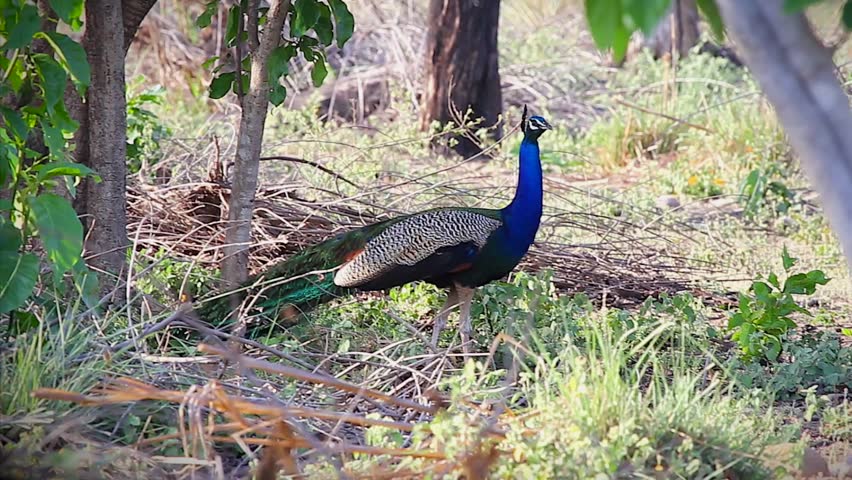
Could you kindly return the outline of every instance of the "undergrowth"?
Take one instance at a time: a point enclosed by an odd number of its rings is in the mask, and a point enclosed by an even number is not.
[[[797,465],[777,465],[766,447],[800,440],[802,422],[816,417],[826,438],[850,442],[848,389],[852,386],[852,354],[847,333],[823,328],[847,317],[848,279],[841,252],[807,186],[769,106],[746,71],[705,55],[692,55],[672,66],[641,55],[618,71],[604,68],[594,59],[576,54],[589,39],[580,36],[568,45],[552,35],[563,25],[515,25],[506,31],[525,34],[501,38],[501,68],[513,85],[534,84],[539,109],[557,128],[541,143],[547,176],[563,183],[546,184],[547,204],[569,211],[651,227],[664,219],[677,226],[678,240],[660,239],[660,250],[672,249],[703,265],[729,267],[738,277],[717,290],[742,292],[748,308],[744,319],[761,335],[740,335],[748,351],[730,342],[729,312],[686,293],[649,298],[636,309],[611,308],[604,299],[557,293],[550,272],[516,274],[481,288],[473,302],[474,335],[481,353],[503,332],[524,347],[501,344],[491,359],[449,365],[441,376],[425,360],[435,356],[417,336],[443,301],[442,292],[426,283],[403,286],[382,295],[362,295],[318,308],[297,325],[258,328],[251,339],[353,382],[390,391],[398,383],[380,370],[397,367],[403,380],[431,374],[451,399],[448,410],[419,424],[412,435],[377,428],[347,432],[368,445],[434,448],[460,460],[496,448],[492,466],[495,478],[770,478]],[[169,327],[116,354],[110,348],[139,334],[140,324],[161,321],[184,292],[196,297],[209,291],[218,273],[163,251],[138,248],[134,287],[166,307],[157,314],[133,304],[121,313],[93,314],[71,292],[45,296],[14,319],[0,320],[0,431],[3,453],[63,473],[82,465],[96,472],[105,465],[152,470],[154,462],[128,447],[145,438],[178,432],[181,420],[175,407],[140,403],[121,410],[90,410],[30,396],[38,386],[84,392],[102,378],[120,374],[185,387],[222,374],[219,370],[191,369],[162,359],[198,356],[198,340],[181,327]],[[268,119],[264,155],[290,155],[320,164],[354,182],[355,186],[310,166],[272,160],[262,162],[262,186],[284,186],[297,196],[322,189],[344,198],[357,197],[363,186],[411,180],[411,191],[377,193],[357,205],[367,211],[405,212],[445,203],[493,207],[505,202],[515,179],[519,135],[512,136],[469,169],[446,170],[460,160],[435,157],[429,147],[433,135],[421,132],[407,85],[391,80],[391,120],[379,117],[357,126],[319,119],[316,96],[301,108],[272,110]],[[234,108],[221,100],[213,114],[207,100],[142,87],[135,84],[128,97],[130,168],[166,164],[181,183],[202,180],[209,157],[232,158]],[[833,281],[805,296],[785,295],[782,281],[768,292],[752,288],[757,278],[776,270],[782,241],[800,261],[797,272],[821,271]],[[333,405],[333,393],[315,392],[301,383],[260,374],[283,399]],[[62,420],[83,413],[94,421],[74,431],[98,440],[97,447],[49,435]],[[345,462],[352,471],[370,471],[387,463],[387,457],[354,455]],[[146,453],[178,457],[185,452],[177,437],[141,449]],[[772,293],[789,308],[782,328],[771,327],[781,317],[764,314]],[[244,463],[259,450],[227,447],[214,450],[235,463]],[[590,235],[574,227],[547,233],[582,244]],[[311,456],[309,472],[324,479],[336,469]],[[505,178],[505,188],[482,188],[479,176]],[[440,348],[452,348],[459,342],[452,327],[441,335]],[[779,418],[778,406],[795,409],[794,420]],[[508,120],[519,118],[515,100],[505,108]],[[424,467],[424,460],[406,460],[399,469]],[[660,196],[675,197],[675,207],[660,208]],[[503,435],[482,435],[487,426],[498,424]],[[807,419],[798,408],[819,404]],[[194,151],[187,139],[203,143],[204,151]],[[575,188],[575,180],[603,182]],[[289,362],[257,348],[275,362]],[[231,391],[250,388],[239,380]],[[816,313],[806,319],[799,308]]]

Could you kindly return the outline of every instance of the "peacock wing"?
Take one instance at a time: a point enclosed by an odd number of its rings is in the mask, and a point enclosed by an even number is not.
[[[461,209],[436,209],[412,215],[393,223],[366,243],[363,249],[350,255],[349,260],[335,273],[334,282],[339,287],[380,289],[445,274],[462,267],[472,259],[486,243],[489,237],[502,223],[498,216],[490,211]]]

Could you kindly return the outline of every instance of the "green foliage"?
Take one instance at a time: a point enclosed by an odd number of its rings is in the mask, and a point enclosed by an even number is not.
[[[612,49],[615,60],[621,60],[626,53],[631,34],[638,30],[647,35],[651,34],[668,9],[672,0],[653,0],[649,1],[635,0],[585,0],[586,16],[592,36],[598,48],[602,50]],[[702,0],[697,2],[699,8],[708,20],[715,33],[719,36],[723,34],[722,22],[714,0]]]
[[[3,3],[4,21],[0,23],[0,38],[7,39],[2,48],[11,53],[0,56],[0,68],[4,73],[0,89],[18,108],[0,107],[3,119],[0,139],[0,190],[11,192],[11,196],[0,204],[0,235],[4,240],[0,256],[0,313],[12,311],[24,303],[38,281],[39,260],[31,251],[33,238],[40,240],[56,280],[69,271],[78,281],[88,277],[81,261],[83,238],[82,226],[70,204],[65,198],[50,192],[61,186],[74,196],[76,181],[94,173],[85,166],[69,162],[66,156],[66,139],[78,128],[67,113],[64,103],[65,83],[70,76],[81,94],[89,84],[90,73],[84,50],[78,43],[62,33],[40,31],[42,21],[34,4],[27,2]],[[61,19],[73,28],[79,28],[83,4],[81,0],[58,0],[51,2]],[[52,48],[51,54],[35,53],[32,48],[35,40],[43,41]],[[38,152],[33,146],[41,137],[47,152]]]
[[[470,453],[473,445],[481,445],[484,420],[469,401],[504,400],[512,413],[501,416],[500,430],[506,435],[494,441],[496,449],[509,453],[497,456],[488,476],[498,478],[774,478],[780,473],[762,464],[760,453],[766,446],[792,440],[793,429],[780,429],[765,397],[736,397],[719,380],[703,384],[701,374],[676,361],[678,355],[662,355],[656,346],[666,344],[658,337],[666,329],[656,327],[642,346],[635,345],[608,324],[590,313],[579,336],[565,339],[557,355],[541,355],[534,348],[507,400],[501,386],[506,371],[494,370],[479,362],[469,361],[458,374],[444,382],[443,388],[452,399],[451,406],[421,430],[415,431],[409,442],[457,457]],[[395,446],[400,440],[383,429],[371,428],[367,436],[377,446]],[[351,467],[368,469],[371,461],[357,459]],[[687,303],[673,302],[668,305],[687,310]],[[417,469],[417,461],[399,467]],[[646,355],[636,358],[636,352],[641,348]],[[449,478],[458,478],[458,472],[451,472]]]
[[[744,215],[748,218],[754,218],[761,212],[766,205],[773,205],[775,213],[784,214],[792,207],[795,200],[795,195],[785,183],[782,176],[781,167],[778,163],[769,163],[766,167],[753,169],[743,181],[740,191],[740,199],[744,209]]]
[[[646,34],[650,34],[665,14],[671,0],[654,0],[650,1],[632,0],[585,0],[586,16],[590,31],[597,47],[602,50],[612,49],[615,60],[621,60],[625,55],[631,34],[638,30]],[[724,25],[715,0],[697,0],[697,6],[709,23],[714,34],[720,38],[724,35]],[[784,7],[788,13],[798,12],[810,5],[825,0],[785,0]],[[847,29],[852,30],[852,0],[848,0],[844,5],[841,21]]]
[[[791,273],[796,262],[795,258],[790,257],[785,246],[782,254],[783,266],[787,278],[782,283],[775,273],[771,273],[765,281],[759,280],[753,282],[748,293],[740,293],[738,307],[729,319],[728,328],[733,331],[732,339],[739,344],[744,360],[749,361],[765,357],[774,363],[782,352],[782,340],[788,331],[796,327],[796,323],[791,317],[796,313],[810,315],[808,310],[799,305],[794,295],[811,295],[815,292],[817,285],[825,285],[829,280],[821,270],[813,270],[806,273]]]
[[[842,19],[843,23],[847,29],[852,30],[852,1],[847,1],[844,6],[842,13]]]
[[[33,219],[38,232],[50,260],[57,269],[57,273],[64,273],[70,270],[80,259],[83,243],[83,228],[73,209],[67,200],[55,194],[45,193],[36,196],[29,202]]]
[[[734,359],[730,365],[731,369],[736,372],[737,381],[746,388],[760,388],[765,389],[783,399],[800,397],[805,389],[816,386],[820,391],[831,392],[838,392],[852,384],[852,349],[844,348],[840,336],[833,332],[806,333],[797,339],[789,339],[784,345],[784,354],[780,361],[764,365],[758,363]]]
[[[189,259],[183,260],[169,256],[165,250],[160,250],[153,252],[142,250],[138,254],[148,258],[152,261],[152,266],[146,267],[147,273],[136,280],[136,286],[141,291],[154,297],[165,303],[173,302],[175,298],[170,298],[168,294],[174,294],[178,297],[188,294],[191,298],[197,298],[211,291],[210,280],[217,275],[218,271],[209,271],[199,267]]]
[[[171,136],[171,129],[167,127],[155,113],[150,110],[148,106],[163,105],[165,91],[161,86],[150,88],[134,93],[135,85],[128,85],[127,103],[126,107],[127,119],[127,153],[128,171],[135,174],[145,165],[154,165],[159,161],[161,154],[161,148],[160,143]],[[141,84],[141,77],[137,82]]]
[[[275,106],[282,104],[286,98],[287,90],[282,81],[289,73],[288,63],[301,54],[305,61],[312,63],[311,80],[316,87],[321,86],[328,73],[324,51],[336,38],[338,47],[342,48],[354,32],[354,19],[346,4],[341,0],[329,0],[325,3],[319,0],[295,0],[288,11],[289,35],[270,55],[267,61],[270,103]],[[210,98],[220,99],[230,92],[238,93],[247,91],[251,68],[250,53],[245,48],[245,56],[239,60],[240,70],[222,62],[213,69],[214,76],[209,87]],[[244,42],[247,37],[244,25],[252,19],[246,10],[247,6],[245,2],[230,7],[226,24],[225,39],[227,45],[232,48],[238,42]],[[199,27],[208,27],[218,6],[217,0],[208,3],[196,22]],[[267,21],[268,9],[260,9],[258,23],[261,27]],[[207,63],[219,60],[213,57]],[[243,78],[237,79],[238,71]]]
[[[784,7],[787,12],[790,13],[796,12],[805,8],[813,4],[820,2],[822,0],[784,0]]]
[[[822,434],[838,441],[852,442],[852,401],[845,395],[843,401],[837,406],[825,408],[822,413],[822,420],[820,429]]]
[[[820,3],[831,3],[826,0],[784,0],[784,10],[788,13],[797,13],[813,5]],[[852,1],[847,0],[843,5],[842,15],[841,17],[842,23],[847,29],[852,30]]]
[[[84,391],[97,381],[104,361],[102,357],[88,354],[93,347],[92,341],[97,337],[91,324],[85,325],[76,317],[82,305],[81,298],[75,294],[53,298],[53,302],[60,298],[68,301],[60,311],[47,308],[34,308],[31,313],[33,325],[25,333],[19,332],[11,342],[4,341],[0,354],[0,384],[5,385],[0,391],[0,415],[10,415],[23,412],[32,412],[39,408],[58,408],[59,403],[35,398],[31,393],[37,388],[65,388],[75,391]],[[0,427],[0,435],[6,434]]]

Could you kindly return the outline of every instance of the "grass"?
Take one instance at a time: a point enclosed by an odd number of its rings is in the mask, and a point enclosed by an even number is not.
[[[541,141],[546,172],[546,220],[540,241],[597,255],[639,254],[644,247],[681,260],[711,294],[747,293],[752,280],[781,269],[781,249],[786,246],[802,271],[821,268],[832,281],[811,295],[796,298],[815,315],[794,317],[800,326],[782,337],[783,351],[777,361],[744,359],[725,328],[733,306],[688,294],[662,294],[631,307],[614,307],[618,292],[595,296],[558,290],[553,271],[521,272],[479,290],[472,311],[480,357],[464,364],[452,353],[457,341],[453,327],[442,335],[440,346],[450,354],[435,354],[414,334],[442,303],[442,292],[423,283],[404,286],[382,295],[363,295],[321,307],[295,327],[259,330],[246,354],[276,363],[310,368],[405,399],[422,399],[432,386],[448,398],[447,408],[433,417],[382,407],[329,387],[259,371],[253,376],[199,360],[198,339],[173,325],[118,353],[109,349],[139,334],[139,326],[167,318],[181,289],[197,295],[210,289],[217,272],[193,259],[142,243],[137,250],[134,283],[141,293],[124,311],[90,315],[68,295],[46,292],[29,310],[35,328],[4,337],[0,354],[0,458],[21,468],[41,468],[59,477],[74,472],[94,475],[103,467],[114,478],[189,474],[193,469],[241,475],[259,467],[264,450],[252,445],[209,444],[204,434],[193,436],[192,425],[223,418],[191,411],[189,392],[184,404],[155,401],[92,408],[31,396],[37,387],[86,392],[102,379],[125,375],[175,390],[205,390],[212,380],[230,394],[415,423],[412,434],[381,427],[364,428],[309,420],[298,424],[322,437],[369,446],[440,451],[442,459],[396,457],[388,453],[333,455],[302,448],[299,461],[311,478],[327,478],[341,468],[360,474],[424,471],[453,478],[490,471],[494,478],[774,478],[795,473],[805,446],[818,447],[830,459],[850,454],[849,391],[852,380],[848,318],[849,279],[841,253],[770,108],[747,73],[717,59],[695,54],[673,66],[639,55],[621,69],[607,68],[582,27],[576,2],[507,2],[501,26],[501,66],[507,119],[518,120],[520,103],[527,103],[558,127]],[[314,97],[299,108],[273,110],[268,117],[263,154],[292,156],[316,162],[358,184],[357,188],[308,165],[271,161],[262,163],[262,185],[283,187],[292,195],[331,204],[347,201],[359,212],[398,214],[441,204],[502,206],[514,186],[518,134],[496,146],[489,161],[464,163],[430,153],[430,135],[420,131],[407,77],[393,77],[388,117],[373,116],[363,126],[319,120]],[[173,186],[202,180],[210,157],[233,157],[237,113],[228,101],[205,101],[196,79],[192,90],[169,88],[152,103],[139,96],[148,87],[142,79],[131,92],[152,115],[136,114],[133,125],[146,162],[169,167]],[[402,28],[421,29],[418,5],[392,7]],[[390,43],[390,38],[373,15],[362,27]],[[485,353],[501,332],[516,340]],[[138,441],[173,434],[171,439],[142,446]],[[663,196],[676,198],[676,207],[659,207]],[[567,39],[561,32],[573,24],[581,32]],[[785,444],[794,450],[789,457],[776,454]]]

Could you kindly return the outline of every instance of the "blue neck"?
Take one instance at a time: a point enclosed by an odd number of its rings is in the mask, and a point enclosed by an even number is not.
[[[511,203],[503,209],[504,226],[508,237],[510,249],[521,255],[525,254],[528,248],[533,242],[540,224],[543,198],[542,175],[539,146],[536,139],[530,139],[525,137],[520,147],[520,159],[519,178],[515,196]]]

